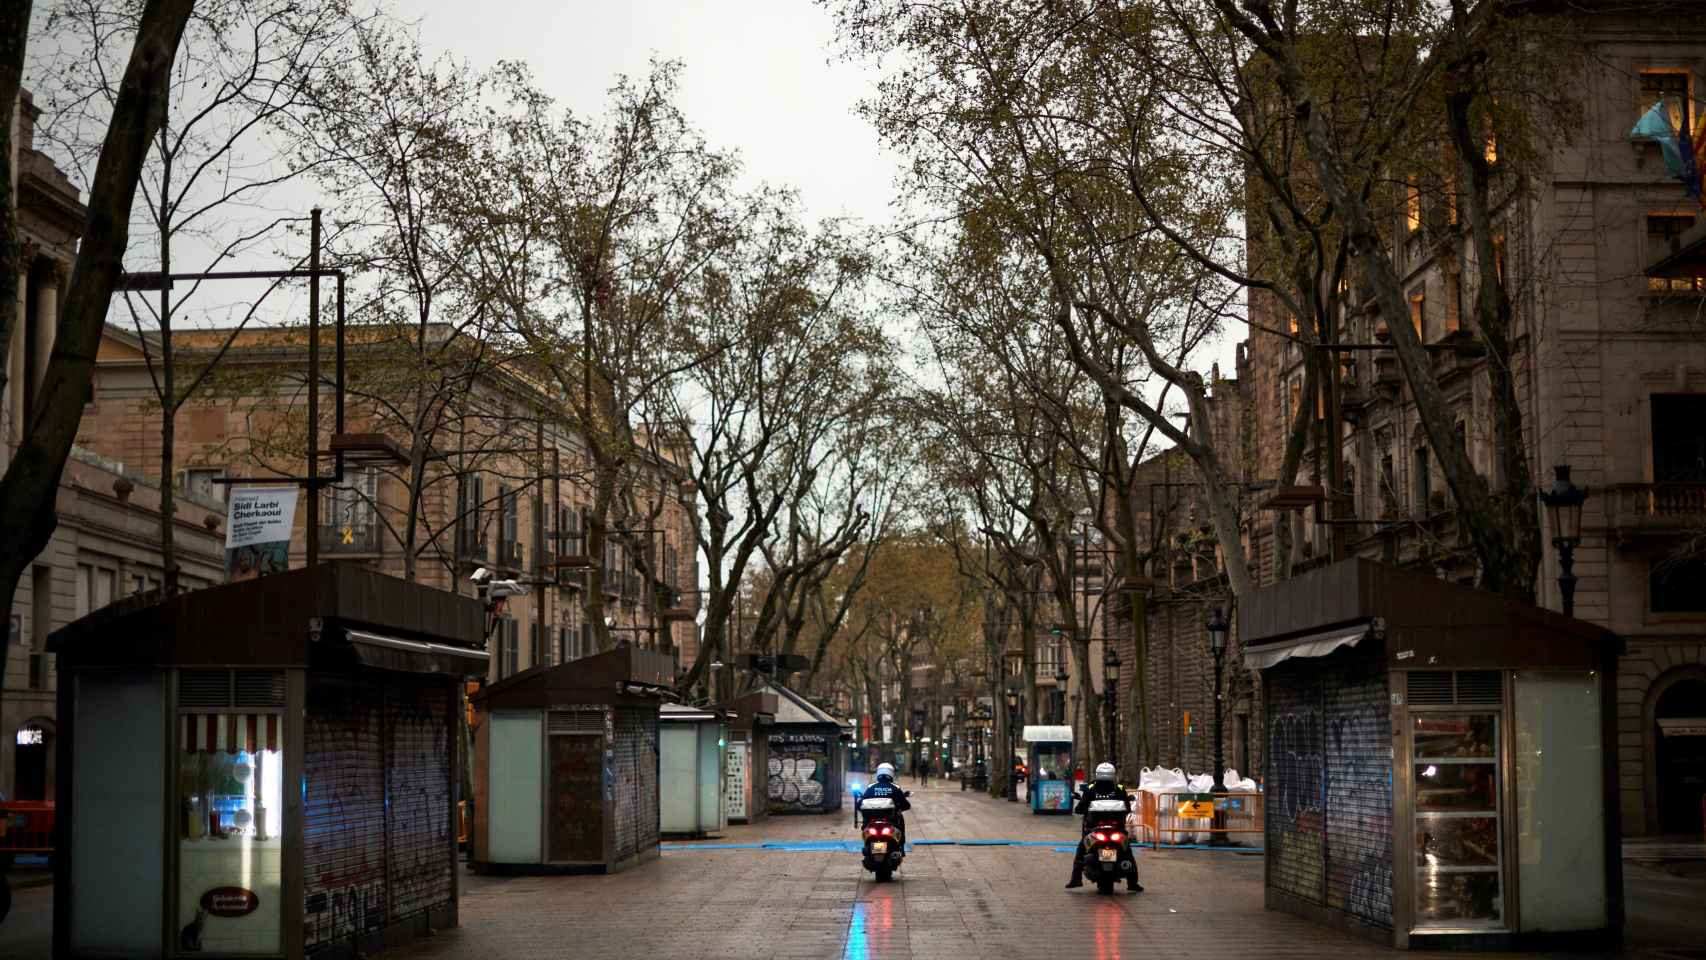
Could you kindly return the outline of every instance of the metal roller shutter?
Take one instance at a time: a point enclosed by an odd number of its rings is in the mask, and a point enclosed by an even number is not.
[[[388,759],[390,917],[393,922],[451,901],[454,863],[450,833],[450,713],[448,684],[441,680],[408,678],[386,684],[385,707]]]
[[[1385,673],[1379,661],[1364,658],[1340,663],[1324,677],[1326,752],[1326,837],[1327,905],[1367,923],[1390,929],[1393,923],[1392,788],[1392,750],[1389,697]]]
[[[310,951],[358,933],[383,926],[386,914],[384,769],[381,708],[372,683],[347,678],[314,676],[308,685],[305,724],[304,855],[305,947]]]
[[[620,861],[657,847],[659,840],[659,814],[657,798],[657,720],[655,712],[624,707],[616,711],[614,752],[615,770],[615,860]]]
[[[1269,886],[1316,905],[1324,902],[1325,863],[1324,768],[1322,754],[1321,690],[1313,664],[1303,665],[1287,663],[1265,671],[1269,718],[1268,731],[1269,794],[1266,799]]]

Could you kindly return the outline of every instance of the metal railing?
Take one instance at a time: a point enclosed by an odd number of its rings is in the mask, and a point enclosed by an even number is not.
[[[321,550],[327,553],[378,553],[382,551],[383,531],[378,523],[351,525],[347,530],[343,524],[324,524],[320,526],[319,539]]]

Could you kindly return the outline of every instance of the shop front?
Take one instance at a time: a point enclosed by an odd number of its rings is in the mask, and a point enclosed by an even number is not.
[[[170,598],[164,602],[123,601],[67,626],[50,639],[61,669],[58,804],[62,812],[56,853],[55,956],[339,956],[374,950],[428,930],[456,925],[455,825],[457,752],[454,723],[458,683],[485,670],[481,604],[351,566],[325,565]]]
[[[1369,561],[1352,559],[1253,593],[1239,604],[1246,666],[1261,672],[1270,764],[1266,781],[1267,903],[1281,909],[1401,947],[1615,944],[1622,925],[1621,871],[1617,853],[1614,712],[1617,638],[1593,625],[1501,597]]]

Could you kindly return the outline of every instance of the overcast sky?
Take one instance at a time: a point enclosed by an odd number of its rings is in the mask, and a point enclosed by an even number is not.
[[[619,73],[644,77],[651,57],[681,60],[685,66],[679,106],[715,147],[736,149],[743,158],[750,184],[763,181],[797,188],[811,217],[854,216],[872,225],[888,222],[897,160],[879,150],[875,130],[853,112],[856,102],[873,88],[859,66],[831,61],[833,26],[828,14],[809,0],[619,0],[599,3],[528,0],[470,3],[465,0],[412,0],[397,7],[404,17],[419,17],[424,43],[467,59],[479,70],[505,58],[528,62],[542,88],[581,115],[603,112],[608,88]]]

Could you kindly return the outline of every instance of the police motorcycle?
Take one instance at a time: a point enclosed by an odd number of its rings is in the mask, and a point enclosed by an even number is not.
[[[1136,877],[1136,867],[1126,833],[1126,818],[1132,798],[1128,795],[1126,799],[1098,799],[1090,802],[1088,813],[1090,828],[1084,837],[1080,854],[1083,858],[1086,878],[1094,882],[1100,894],[1110,895],[1119,881]]]
[[[905,842],[904,819],[893,797],[861,795],[862,787],[854,785],[856,827],[861,817],[863,822],[862,834],[863,866],[880,882],[889,881],[905,856]],[[879,777],[886,767],[892,783],[892,770],[886,764],[879,768]],[[901,797],[910,797],[910,791],[897,791]]]

